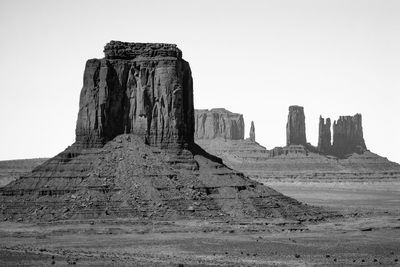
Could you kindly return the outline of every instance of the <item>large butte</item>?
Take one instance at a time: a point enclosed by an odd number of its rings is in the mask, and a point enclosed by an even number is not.
[[[279,217],[318,220],[328,215],[319,209],[305,205],[253,180],[225,166],[220,159],[207,153],[194,143],[194,118],[192,78],[189,64],[182,57],[182,53],[174,44],[129,43],[112,41],[105,46],[105,57],[101,59],[91,59],[86,62],[76,130],[76,141],[64,151],[33,170],[30,174],[22,177],[0,190],[1,218],[5,220],[38,220],[45,221],[75,219],[132,217],[137,218],[147,217],[154,219],[246,217],[251,218],[264,218]]]

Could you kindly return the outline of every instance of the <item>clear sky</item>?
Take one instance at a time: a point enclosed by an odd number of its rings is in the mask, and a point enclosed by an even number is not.
[[[54,156],[73,142],[85,61],[90,58],[103,58],[103,47],[110,40],[137,42],[160,42],[175,43],[182,49],[184,58],[190,62],[194,80],[195,108],[210,108],[221,107],[244,114],[247,136],[251,120],[255,120],[256,140],[268,148],[285,145],[285,127],[289,105],[301,105],[305,107],[307,140],[317,145],[319,115],[336,119],[340,115],[362,114],[365,141],[369,150],[400,163],[400,92],[400,1],[337,0],[327,1],[278,0],[242,1],[188,1],[108,1],[0,0],[0,82],[0,160],[10,159]]]

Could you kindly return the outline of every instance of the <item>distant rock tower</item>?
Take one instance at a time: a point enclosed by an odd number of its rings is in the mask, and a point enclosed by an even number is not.
[[[256,142],[255,139],[255,128],[254,123],[255,122],[251,121],[250,134],[249,132],[250,141],[255,142]]]
[[[291,106],[290,105],[289,110],[288,120],[286,128],[287,132],[287,146],[292,145],[306,145],[307,143],[306,139],[305,122],[305,118],[304,111],[303,107],[299,106]]]
[[[362,118],[361,114],[357,114],[353,116],[340,116],[338,120],[334,122],[333,127],[333,145],[332,149],[334,154],[340,157],[352,153],[362,153],[367,150],[363,136],[362,122]]]
[[[319,130],[318,147],[318,151],[327,154],[331,153],[332,148],[331,141],[331,123],[330,118],[325,119],[320,116],[319,121]]]

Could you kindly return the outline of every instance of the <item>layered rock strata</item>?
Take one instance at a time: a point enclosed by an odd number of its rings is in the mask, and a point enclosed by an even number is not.
[[[105,58],[89,60],[86,65],[76,131],[76,142],[61,153],[47,161],[19,179],[0,189],[0,220],[39,220],[44,221],[97,218],[113,219],[121,217],[160,219],[165,220],[182,218],[267,217],[283,217],[301,220],[318,220],[330,215],[320,209],[304,205],[246,177],[241,173],[226,167],[219,158],[209,154],[193,142],[194,114],[192,95],[192,81],[189,64],[182,59],[180,50],[174,45],[112,42],[105,46]],[[237,125],[226,123],[224,127],[213,128],[227,138],[243,138],[242,117],[236,116]],[[218,123],[228,121],[221,119]]]
[[[288,119],[286,127],[287,139],[287,146],[292,145],[306,145],[307,143],[306,139],[305,120],[304,110],[303,107],[299,106],[290,106],[289,109]]]
[[[353,116],[340,116],[338,120],[334,122],[333,127],[333,143],[332,150],[334,155],[341,157],[345,156],[354,152],[359,154],[367,150],[363,136],[362,119],[361,114],[357,114]]]
[[[244,139],[244,122],[242,114],[234,113],[222,108],[216,108],[209,110],[205,109],[199,110],[195,110],[195,139],[212,139],[220,137],[225,139],[234,140],[239,140]]]

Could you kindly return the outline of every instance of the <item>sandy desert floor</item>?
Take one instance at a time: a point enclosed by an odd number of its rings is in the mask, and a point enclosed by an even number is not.
[[[59,222],[44,224],[33,224],[4,222],[0,223],[0,266],[65,266],[69,265],[84,266],[379,266],[393,266],[400,265],[400,183],[352,184],[314,183],[310,184],[276,183],[269,186],[309,204],[323,206],[331,210],[336,210],[344,214],[343,218],[320,223],[308,223],[286,220],[265,220],[185,221],[140,221],[132,220]]]

